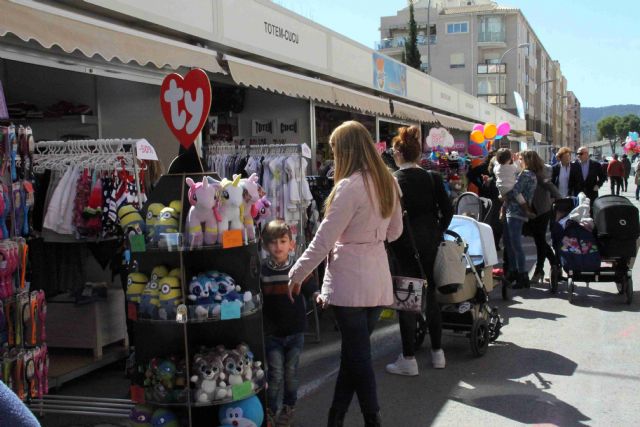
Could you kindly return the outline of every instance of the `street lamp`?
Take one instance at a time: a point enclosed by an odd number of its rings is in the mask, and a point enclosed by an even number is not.
[[[430,33],[430,18],[431,0],[428,1],[427,14],[427,62],[428,60],[427,69],[427,74],[431,75],[430,74],[431,66],[430,52],[431,48],[430,49],[431,44],[430,39],[431,34]]]
[[[515,47],[508,49],[504,52],[500,58],[499,63],[499,64],[503,64],[503,60],[506,54],[514,50],[522,48],[528,48],[530,47],[530,43],[521,43],[523,44],[519,44]],[[506,74],[505,77],[505,107],[507,99],[506,95],[506,84],[507,86],[506,78]],[[499,82],[499,95],[497,96],[501,96],[502,92],[501,82]],[[506,71],[506,66],[505,69]]]

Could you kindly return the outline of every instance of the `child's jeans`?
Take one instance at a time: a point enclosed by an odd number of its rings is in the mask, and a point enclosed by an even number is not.
[[[265,339],[268,367],[268,387],[267,391],[268,407],[275,415],[279,406],[278,401],[281,390],[283,394],[282,404],[292,407],[296,405],[297,393],[299,383],[298,378],[297,371],[300,354],[303,348],[304,340],[304,332],[292,335],[284,337],[267,336]]]

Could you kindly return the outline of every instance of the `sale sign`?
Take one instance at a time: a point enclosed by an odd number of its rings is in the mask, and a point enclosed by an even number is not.
[[[454,140],[452,135],[444,128],[431,128],[428,135],[426,139],[427,146],[431,148],[441,147],[445,148],[449,148],[454,146]]]
[[[207,75],[202,69],[192,69],[184,78],[175,72],[165,77],[161,86],[161,107],[163,116],[172,133],[176,136],[182,146],[187,149],[194,143],[206,121],[209,114],[211,103],[211,85]]]

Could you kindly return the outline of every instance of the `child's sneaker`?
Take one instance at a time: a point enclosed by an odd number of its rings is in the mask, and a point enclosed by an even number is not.
[[[446,364],[446,362],[444,352],[442,349],[438,349],[440,350],[431,351],[432,361],[433,367],[437,369],[441,369],[445,368]]]
[[[401,353],[396,361],[396,362],[386,365],[386,369],[388,373],[399,375],[411,376],[415,376],[419,375],[417,362],[415,358],[411,359],[405,359]]]
[[[278,427],[291,427],[293,424],[295,408],[287,405],[283,405],[283,406],[277,418],[275,426]]]

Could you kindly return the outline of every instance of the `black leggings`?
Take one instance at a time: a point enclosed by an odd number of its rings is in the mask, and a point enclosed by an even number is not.
[[[535,218],[529,221],[529,225],[536,247],[537,254],[536,271],[543,271],[545,259],[549,260],[550,265],[555,265],[558,263],[554,252],[546,240],[546,233],[549,227],[549,221],[550,223],[552,213],[550,211]]]
[[[610,176],[611,186],[611,194],[619,195],[620,193],[621,188],[623,185],[623,178],[618,176]],[[615,185],[615,189],[614,191],[614,187]]]
[[[437,350],[442,348],[441,342],[442,338],[442,322],[440,308],[437,302],[435,288],[431,280],[430,284],[427,288],[426,301],[426,311],[427,321],[432,350]],[[411,357],[415,356],[415,337],[417,326],[417,314],[410,312],[399,311],[398,313],[402,344],[403,357]]]

